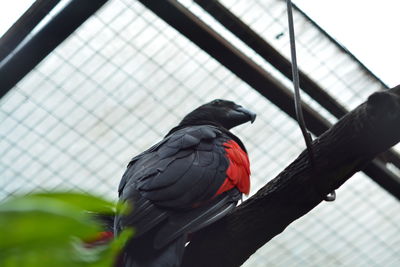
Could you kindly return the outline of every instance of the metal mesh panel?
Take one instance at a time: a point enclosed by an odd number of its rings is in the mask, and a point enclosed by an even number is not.
[[[334,97],[341,103],[350,109],[355,107],[369,95],[373,92],[383,88],[382,84],[368,75],[352,57],[342,51],[325,36],[310,22],[300,13],[295,11],[294,16],[296,35],[296,42],[299,66],[302,70],[316,81]],[[286,1],[274,0],[251,1],[243,0],[224,0],[223,2],[233,13],[239,17],[283,54],[290,59],[289,38],[287,28]]]
[[[155,143],[187,113],[199,105],[215,98],[231,99],[255,111],[258,115],[256,123],[239,126],[234,131],[247,146],[252,164],[252,193],[276,175],[305,148],[298,125],[289,117],[209,56],[137,2],[129,0],[113,0],[81,27],[17,85],[0,103],[0,149],[2,156],[0,163],[0,200],[10,195],[38,190],[65,189],[83,190],[115,199],[117,184],[130,158]],[[249,259],[244,266],[400,266],[400,260],[400,204],[363,174],[357,174],[338,190],[338,199],[333,203],[323,203],[308,214],[291,225]],[[296,24],[301,68],[316,80],[342,103],[350,108],[364,100],[366,96],[380,87],[373,81],[369,80],[357,65],[320,35],[315,29],[296,13]],[[286,18],[281,1],[223,1],[228,7],[256,30],[260,32],[285,55],[289,53],[287,35],[276,40],[275,36],[286,30]],[[217,25],[213,26],[273,74],[274,70]],[[198,7],[189,1],[181,1],[195,13],[207,20]],[[288,81],[276,74],[277,78],[288,85]],[[318,104],[305,100],[323,112]]]

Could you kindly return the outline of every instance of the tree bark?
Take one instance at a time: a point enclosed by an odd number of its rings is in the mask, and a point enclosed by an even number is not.
[[[400,141],[400,85],[392,89],[372,94],[367,101],[343,117],[332,127],[313,142],[314,157],[313,164],[310,164],[309,156],[305,150],[288,167],[230,214],[219,221],[196,233],[187,247],[184,255],[183,266],[191,267],[196,266],[240,266],[258,249],[281,232],[291,223],[300,217],[306,214],[320,203],[326,195],[339,187],[355,173],[360,170],[376,156]]]

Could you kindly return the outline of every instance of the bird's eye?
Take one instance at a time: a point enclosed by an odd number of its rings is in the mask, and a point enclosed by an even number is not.
[[[219,99],[215,99],[217,100],[212,101],[212,104],[220,105],[222,102],[223,101]]]

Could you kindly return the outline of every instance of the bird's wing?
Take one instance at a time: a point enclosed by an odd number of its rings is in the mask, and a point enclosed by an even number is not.
[[[243,192],[248,193],[248,189],[241,190],[248,185],[249,176],[247,155],[232,139],[214,126],[197,126],[187,127],[177,131],[149,150],[134,158],[129,165],[123,177],[120,187],[120,200],[133,202],[133,212],[119,221],[120,225],[134,225],[139,232],[145,232],[169,216],[171,222],[184,228],[182,231],[163,230],[159,236],[159,240],[166,240],[188,230],[196,228],[211,220],[217,214],[225,214],[228,209],[239,198],[225,197],[225,193],[236,187]],[[242,153],[247,160],[241,160]],[[216,195],[222,195],[218,199]],[[243,182],[242,179],[248,180]]]
[[[174,240],[183,234],[188,233],[193,233],[199,230],[222,218],[234,209],[239,199],[241,199],[242,193],[235,188],[232,189],[217,196],[203,205],[191,210],[184,212],[175,211],[170,214],[169,220],[164,224],[162,226],[155,237],[154,244],[155,248],[161,248]]]

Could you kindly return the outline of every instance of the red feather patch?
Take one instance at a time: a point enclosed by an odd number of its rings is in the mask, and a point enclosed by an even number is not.
[[[114,236],[113,232],[109,231],[105,231],[103,232],[99,232],[97,235],[90,239],[84,240],[84,245],[86,248],[90,248],[95,247],[106,244],[113,240]]]
[[[246,152],[242,150],[240,146],[233,140],[229,140],[228,142],[224,143],[226,154],[228,158],[229,162],[229,166],[226,172],[227,176],[224,182],[215,195],[218,195],[233,188],[233,187],[237,187],[241,192],[245,194],[249,194],[250,188],[250,165],[248,156]]]

